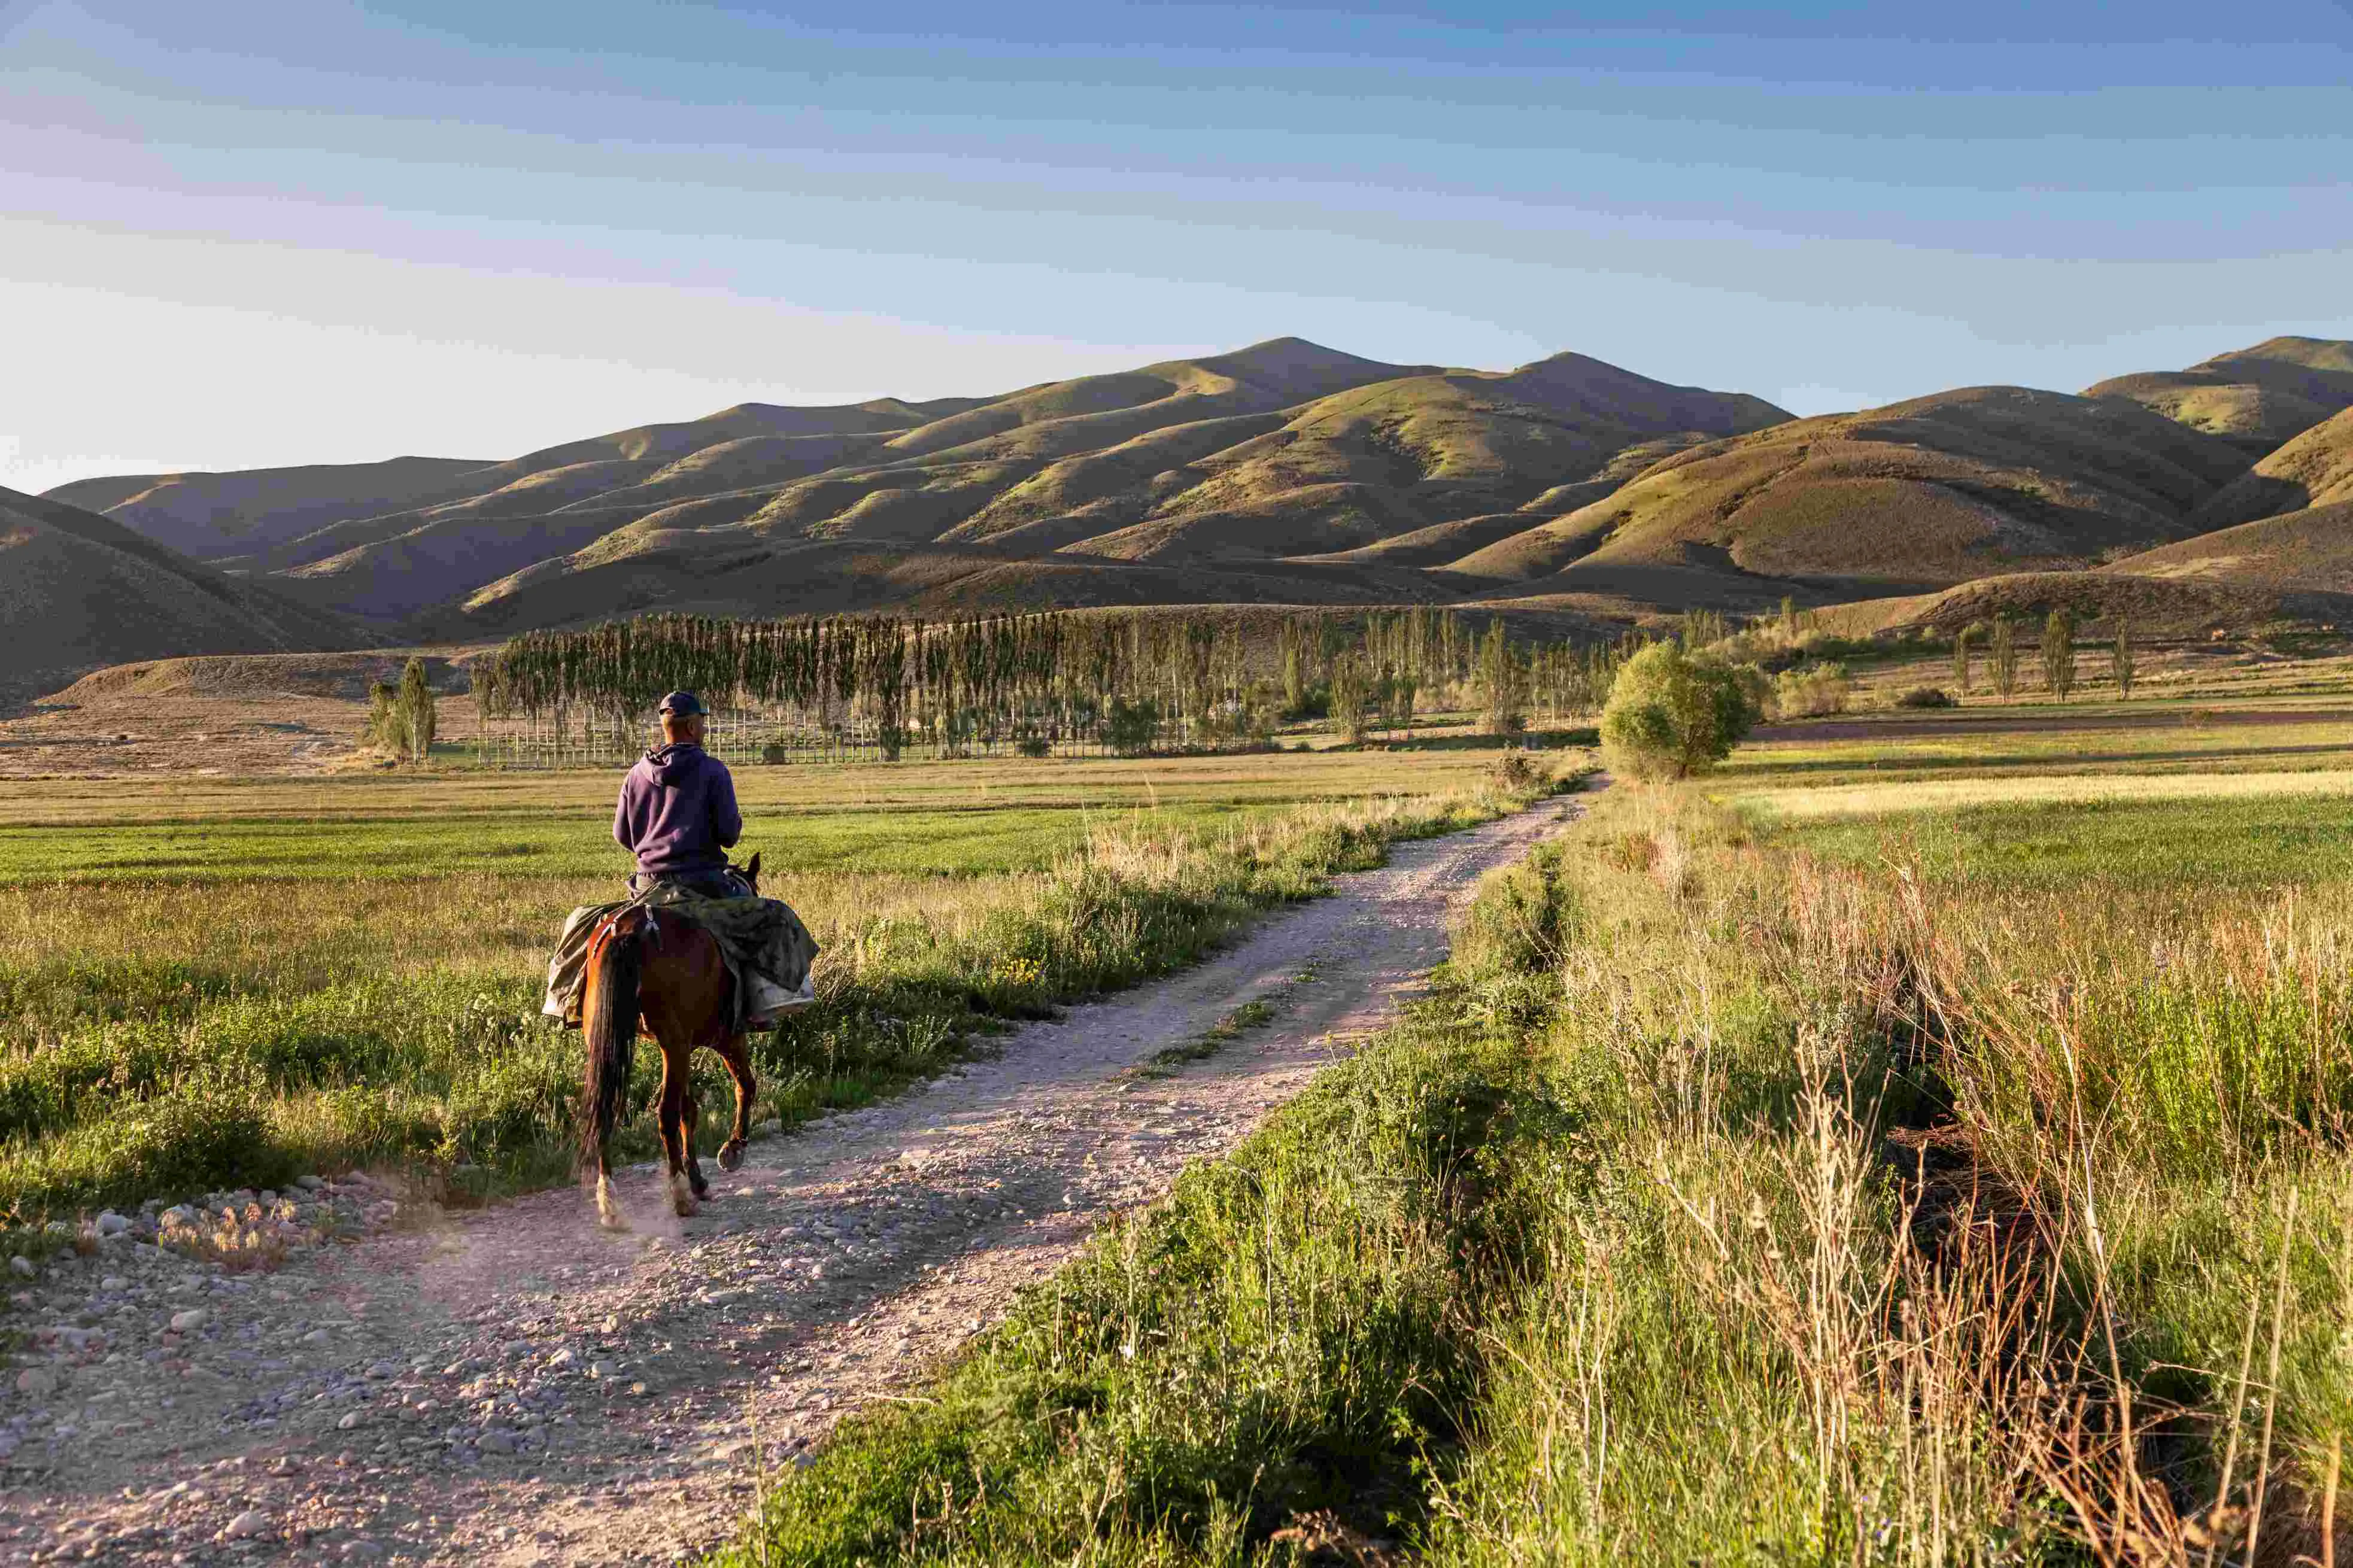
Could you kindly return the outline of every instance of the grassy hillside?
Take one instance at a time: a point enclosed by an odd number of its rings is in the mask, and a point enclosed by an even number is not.
[[[1348,553],[1463,520],[1601,495],[1657,458],[1691,444],[1778,424],[1787,415],[1754,397],[1671,385],[1570,353],[1504,374],[1388,364],[1286,338],[1225,353],[1035,386],[992,397],[801,408],[747,404],[698,420],[639,426],[460,470],[403,498],[354,483],[337,502],[303,489],[287,510],[237,533],[236,564],[274,581],[302,603],[364,617],[385,634],[468,636],[669,606],[771,614],[899,605],[940,608],[1060,604],[1438,602],[1458,595],[1455,586],[1416,569],[1448,557],[1423,537],[1395,559]],[[126,482],[93,482],[92,499],[131,506]]]
[[[340,617],[318,612],[173,552],[111,520],[56,501],[0,489],[0,696],[22,696],[59,685],[62,678],[94,667],[167,655],[311,649],[352,646],[353,631]]]
[[[2221,530],[2129,557],[2107,569],[2113,574],[2239,584],[2274,589],[2297,589],[2343,593],[2353,592],[2353,498]]]
[[[1556,591],[1611,592],[1664,605],[1759,605],[1789,593],[1819,598],[1938,588],[1995,573],[2074,567],[2192,532],[2191,512],[2244,465],[2239,449],[2118,399],[2086,399],[2009,386],[1944,393],[1871,411],[1792,422],[1747,437],[1701,446],[1668,458],[1607,499],[1465,555],[1446,569],[1459,576]]]
[[[80,481],[48,491],[47,499],[105,515],[155,542],[196,559],[242,556],[268,549],[343,518],[406,507],[467,493],[478,486],[470,477],[485,465],[479,459],[405,457],[376,463],[293,467],[227,472],[111,477]]]
[[[2302,433],[2268,455],[2204,503],[2199,510],[2198,519],[2210,528],[2222,527],[2290,511],[2353,500],[2353,409],[2348,409]]]
[[[2084,396],[2128,398],[2192,428],[2231,439],[2254,454],[2265,453],[2353,404],[2353,342],[2281,336],[2249,348],[2223,353],[2185,370],[2136,374],[2105,381],[2084,390]]]

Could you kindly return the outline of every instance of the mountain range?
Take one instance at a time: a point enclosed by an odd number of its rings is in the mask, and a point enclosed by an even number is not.
[[[162,654],[477,640],[655,609],[767,615],[899,606],[934,614],[986,608],[1206,603],[1510,605],[1622,622],[1689,608],[1919,599],[1992,578],[2228,582],[2267,592],[2353,592],[2353,554],[2332,544],[2353,500],[2353,342],[2280,337],[2179,371],[2127,374],[2072,395],[2006,386],[1963,388],[1857,413],[1799,419],[1755,395],[1671,384],[1571,353],[1504,372],[1381,363],[1293,339],[985,396],[805,407],[747,403],[693,421],[642,426],[502,459],[406,457],[368,464],[90,479],[32,498],[0,490],[0,647],[12,666],[46,674]]]

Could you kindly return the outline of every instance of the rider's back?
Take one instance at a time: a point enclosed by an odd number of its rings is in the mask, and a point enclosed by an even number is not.
[[[725,765],[691,742],[673,742],[649,753],[633,766],[621,790],[614,825],[615,840],[636,855],[640,873],[651,877],[691,875],[724,869],[727,851],[741,837],[743,824],[731,775]]]

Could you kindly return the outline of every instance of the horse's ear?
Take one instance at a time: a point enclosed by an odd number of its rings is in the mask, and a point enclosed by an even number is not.
[[[760,871],[762,860],[762,853],[755,852],[744,868],[747,879],[756,883]]]

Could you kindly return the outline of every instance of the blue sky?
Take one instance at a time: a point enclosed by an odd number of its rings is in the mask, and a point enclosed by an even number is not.
[[[366,459],[411,451],[496,458],[577,436],[727,405],[980,393],[1293,333],[1377,358],[1499,368],[1571,348],[1665,379],[1753,392],[1809,414],[1987,381],[2073,388],[2127,370],[2176,366],[2282,331],[2353,337],[2353,7],[2335,0],[2228,5],[2080,4],[1282,7],[1120,4],[757,8],[660,4],[0,2],[0,306],[13,374],[0,379],[0,485],[41,489],[92,473]]]

